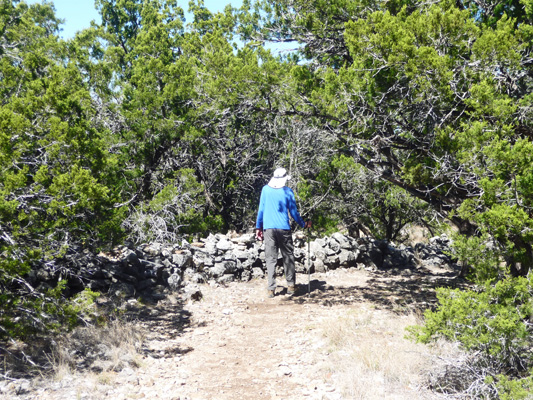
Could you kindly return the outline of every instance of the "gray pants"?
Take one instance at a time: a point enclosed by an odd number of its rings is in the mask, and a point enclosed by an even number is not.
[[[273,229],[266,229],[264,233],[265,252],[267,273],[268,275],[268,290],[275,290],[276,286],[275,272],[278,256],[278,250],[281,251],[283,262],[285,276],[288,286],[295,286],[295,268],[294,249],[291,230]]]

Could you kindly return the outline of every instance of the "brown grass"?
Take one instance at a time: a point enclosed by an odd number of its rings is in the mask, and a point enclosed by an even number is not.
[[[344,398],[372,400],[395,399],[440,399],[445,398],[426,389],[427,375],[439,354],[454,352],[450,346],[443,343],[431,347],[415,343],[405,338],[407,326],[418,324],[421,322],[419,317],[413,314],[398,315],[387,311],[373,309],[371,304],[357,309],[342,317],[326,322],[323,326],[323,334],[329,344],[329,364],[324,373],[331,383],[341,391]]]
[[[55,376],[59,379],[78,370],[89,370],[97,372],[121,371],[125,366],[139,367],[141,358],[139,353],[143,340],[143,334],[133,323],[119,320],[113,320],[103,327],[91,326],[78,328],[60,340],[51,352],[50,359],[50,364]]]

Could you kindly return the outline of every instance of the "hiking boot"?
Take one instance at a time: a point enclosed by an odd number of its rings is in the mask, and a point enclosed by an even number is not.
[[[275,291],[273,290],[268,290],[267,295],[268,298],[274,298],[275,296]]]
[[[294,286],[288,286],[287,290],[287,294],[290,295],[295,295],[296,291],[296,287]]]

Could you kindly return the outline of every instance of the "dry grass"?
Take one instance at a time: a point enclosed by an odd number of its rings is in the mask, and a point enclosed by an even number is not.
[[[14,361],[10,361],[10,368],[16,367],[15,362],[20,358],[19,354],[31,356],[36,360],[40,357],[38,366],[28,373],[28,366],[24,363],[22,372],[7,370],[8,364],[2,366],[6,372],[2,372],[0,382],[0,399],[12,399],[16,395],[23,399],[39,398],[36,393],[46,388],[47,392],[52,393],[41,398],[56,398],[53,392],[60,386],[61,399],[89,398],[94,399],[106,398],[106,391],[115,386],[116,378],[123,369],[140,367],[142,363],[141,346],[143,345],[144,337],[140,328],[133,323],[117,319],[111,321],[105,326],[96,326],[80,327],[58,339],[47,338],[43,343],[22,344],[10,350],[16,357]],[[26,370],[26,375],[22,374]]]
[[[406,333],[405,328],[421,322],[419,317],[413,314],[398,315],[382,310],[375,310],[369,305],[363,306],[340,318],[324,323],[323,333],[329,344],[329,366],[325,374],[334,386],[341,390],[344,398],[353,399],[377,400],[388,399],[440,399],[444,398],[424,388],[427,374],[439,354],[452,352],[452,348],[444,343],[431,347],[415,343],[405,338]]]
[[[119,371],[126,367],[138,367],[141,363],[140,349],[143,342],[143,334],[133,323],[117,320],[109,322],[105,327],[92,326],[77,328],[58,342],[51,353],[49,360],[56,379],[60,379],[77,371],[89,370],[93,372],[100,372]]]

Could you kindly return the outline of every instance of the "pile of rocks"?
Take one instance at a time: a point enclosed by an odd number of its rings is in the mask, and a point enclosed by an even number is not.
[[[213,234],[199,242],[177,244],[169,246],[154,243],[137,246],[129,245],[120,246],[111,253],[94,255],[84,253],[62,260],[62,267],[44,266],[34,272],[31,278],[36,285],[53,285],[53,280],[57,281],[59,271],[68,271],[69,287],[72,292],[80,291],[85,287],[104,293],[125,297],[141,296],[156,299],[164,298],[167,292],[180,290],[186,282],[200,283],[214,280],[221,283],[239,280],[245,281],[265,276],[265,262],[264,245],[256,240],[253,234]],[[453,266],[453,260],[445,254],[449,244],[448,238],[443,236],[431,239],[428,244],[420,243],[413,247],[401,245],[396,247],[387,242],[368,238],[354,238],[337,233],[327,237],[310,240],[301,232],[295,232],[294,237],[296,265],[297,272],[320,272],[340,268],[393,269],[415,269],[431,266]],[[282,265],[280,257],[278,264],[281,275]]]

